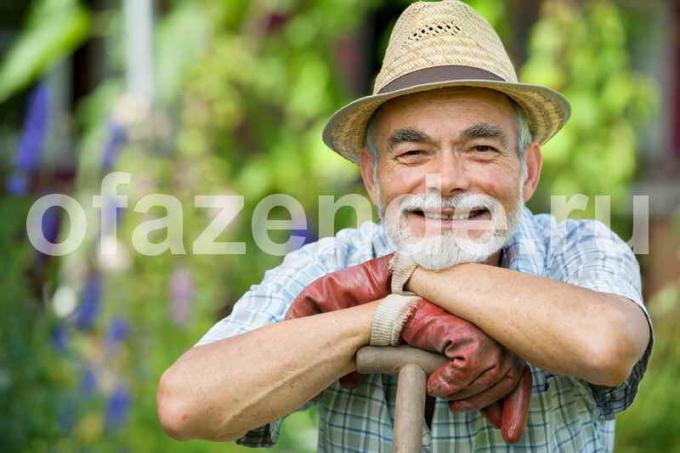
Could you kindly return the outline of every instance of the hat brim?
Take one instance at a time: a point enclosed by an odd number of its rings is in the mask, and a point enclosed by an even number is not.
[[[386,93],[362,97],[348,104],[333,114],[323,130],[323,141],[333,150],[354,163],[359,163],[364,145],[367,123],[375,111],[386,102],[401,96],[449,87],[475,87],[492,89],[510,97],[524,109],[534,141],[544,144],[563,127],[570,115],[570,107],[568,101],[557,91],[544,86],[520,83],[471,79],[463,80],[444,81],[422,84]]]

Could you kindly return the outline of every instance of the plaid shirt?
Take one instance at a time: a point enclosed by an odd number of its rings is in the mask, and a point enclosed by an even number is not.
[[[632,404],[651,352],[652,340],[626,382],[615,388],[596,386],[574,377],[557,375],[532,366],[533,387],[527,427],[521,440],[513,445],[506,444],[497,431],[477,412],[451,413],[445,399],[436,399],[431,429],[423,427],[423,452],[510,450],[553,451],[611,451],[613,447],[615,415]],[[534,215],[525,207],[519,228],[503,250],[501,265],[512,270],[529,273],[601,292],[620,295],[639,305],[647,315],[641,297],[641,284],[638,263],[628,246],[602,223],[589,220],[569,220],[557,225],[549,214]],[[267,272],[261,284],[255,285],[235,304],[231,315],[215,324],[197,344],[203,344],[246,332],[270,323],[281,321],[290,305],[303,288],[321,276],[389,253],[394,250],[381,226],[368,222],[357,229],[342,230],[334,238],[324,238],[287,255],[280,266]],[[396,376],[377,374],[369,377],[366,383],[353,390],[344,389],[336,382],[300,409],[316,404],[319,414],[319,452],[390,452],[395,409]],[[277,440],[281,423],[281,418],[248,433],[236,442],[251,447],[271,447]]]

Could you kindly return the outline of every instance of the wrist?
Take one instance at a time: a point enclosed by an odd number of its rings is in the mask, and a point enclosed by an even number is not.
[[[405,290],[411,293],[417,294],[421,294],[420,290],[422,287],[421,283],[427,270],[420,267],[417,267],[406,282],[404,286]]]
[[[375,311],[372,323],[370,339],[370,344],[374,346],[394,346],[399,344],[402,330],[416,306],[417,301],[421,298],[414,296],[409,296],[394,294],[390,294],[379,305]]]
[[[402,255],[398,253],[395,253],[390,261],[391,280],[390,289],[392,294],[413,295],[406,290],[406,284],[417,267],[417,264],[407,255]]]
[[[360,305],[349,309],[343,310],[348,316],[349,321],[356,327],[356,331],[354,332],[359,343],[359,347],[367,345],[370,343],[371,330],[373,318],[378,307],[384,299],[378,299],[378,300]]]

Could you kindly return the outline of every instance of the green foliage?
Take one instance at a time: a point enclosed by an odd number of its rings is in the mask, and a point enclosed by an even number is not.
[[[4,451],[16,451],[19,446],[40,446],[60,435],[58,423],[60,412],[69,402],[71,395],[63,392],[63,388],[72,384],[70,364],[55,357],[55,352],[50,343],[50,332],[54,326],[54,319],[42,311],[43,301],[40,297],[41,288],[32,288],[30,271],[35,257],[34,249],[25,241],[25,219],[30,203],[26,198],[0,201],[0,244],[5,255],[0,266],[0,287],[2,291],[0,298],[0,318],[3,322],[0,332],[0,382],[0,430],[3,434],[0,440],[0,448]],[[47,274],[53,274],[53,269],[46,269]]]
[[[158,21],[155,33],[156,103],[148,107],[123,95],[123,79],[108,77],[78,106],[79,164],[75,195],[86,209],[89,228],[85,246],[59,263],[60,273],[49,278],[53,285],[45,292],[45,307],[50,314],[55,288],[70,288],[82,297],[87,269],[102,272],[104,279],[101,313],[90,330],[70,330],[69,357],[53,356],[54,369],[63,369],[65,378],[51,386],[26,380],[27,387],[42,388],[42,394],[69,402],[74,423],[63,431],[56,430],[58,414],[45,410],[46,401],[37,403],[33,412],[15,420],[28,432],[9,445],[54,445],[57,451],[70,451],[82,448],[187,451],[225,451],[225,445],[206,442],[178,443],[166,435],[158,424],[155,403],[156,386],[162,372],[190,346],[195,343],[250,285],[262,279],[263,272],[281,260],[259,251],[250,235],[252,209],[263,196],[281,191],[301,200],[311,220],[316,217],[317,195],[351,191],[358,186],[355,166],[328,152],[318,139],[324,120],[347,95],[333,71],[332,48],[338,35],[357,23],[369,6],[366,2],[337,0],[320,2],[261,3],[239,2],[178,2]],[[98,255],[99,211],[91,208],[91,196],[100,190],[102,151],[111,134],[111,120],[125,126],[129,140],[122,150],[115,169],[132,173],[132,185],[126,190],[130,206],[119,229],[121,255],[107,260]],[[170,193],[182,202],[185,255],[142,256],[130,247],[133,229],[147,220],[168,214],[161,209],[143,215],[132,210],[140,199],[152,192]],[[219,241],[246,241],[248,256],[193,256],[191,243],[213,218],[214,212],[194,207],[194,194],[237,194],[246,196],[246,208]],[[277,449],[299,452],[302,445],[314,450],[316,434],[313,411],[288,417]],[[172,285],[177,271],[187,272],[192,281],[189,319],[179,323],[173,314]],[[128,388],[131,404],[124,427],[113,429],[107,426],[107,405],[119,384]],[[107,331],[111,319],[125,319],[130,332],[114,351],[107,350]],[[100,32],[113,42],[122,42],[121,13],[115,9],[96,19],[110,24]],[[97,383],[93,394],[80,395],[79,381],[86,365],[96,370]],[[106,66],[116,75],[122,61],[115,45]],[[40,355],[50,350],[22,339],[17,343]],[[53,425],[37,435],[31,425],[43,419]],[[338,227],[350,225],[353,219],[341,210]],[[20,401],[10,396],[8,403],[20,407]],[[308,235],[314,236],[315,225],[310,222]],[[24,362],[22,370],[37,372]],[[22,64],[37,63],[23,56]],[[22,363],[15,358],[9,360],[17,366]],[[226,451],[242,449],[232,445]],[[48,329],[35,327],[44,334]]]
[[[654,348],[645,377],[640,386],[639,391],[640,396],[628,410],[617,418],[616,450],[624,453],[643,452],[660,452],[675,451],[680,444],[680,433],[675,422],[676,415],[680,409],[680,389],[677,384],[680,379],[680,340],[677,327],[677,320],[680,316],[680,279],[676,279],[656,293],[647,304],[654,327]],[[680,239],[680,208],[673,214],[673,230],[676,237]]]
[[[680,282],[668,286],[656,294],[648,304],[655,331],[655,345],[645,378],[640,385],[639,392],[640,396],[631,408],[618,417],[617,426],[616,450],[622,452],[659,452],[674,451],[680,444],[680,433],[675,422],[676,415],[680,409],[680,390],[677,383],[680,378],[680,344],[676,322],[680,314]]]
[[[334,109],[350,99],[338,72],[334,52],[338,38],[355,27],[380,2],[357,0],[324,0],[318,1],[174,0],[155,23],[155,102],[148,106],[125,96],[121,57],[115,47],[125,38],[120,11],[115,9],[92,19],[109,24],[98,31],[113,48],[105,63],[112,74],[77,106],[79,165],[74,196],[87,208],[100,186],[102,149],[110,138],[110,121],[124,125],[129,139],[113,169],[132,173],[128,208],[119,228],[121,255],[103,260],[97,253],[98,210],[88,208],[88,242],[77,253],[53,263],[39,297],[32,293],[24,270],[31,267],[32,251],[20,235],[29,201],[0,206],[0,218],[5,218],[0,235],[9,257],[2,262],[2,315],[9,327],[0,332],[5,348],[0,351],[0,411],[4,444],[9,452],[17,449],[69,451],[92,449],[99,451],[246,451],[234,445],[205,442],[178,443],[167,436],[156,421],[155,392],[160,374],[190,346],[281,258],[262,253],[251,238],[251,215],[256,203],[267,194],[286,193],[301,201],[309,222],[307,235],[317,234],[318,196],[362,192],[356,167],[328,150],[320,141],[321,128]],[[652,106],[652,84],[630,70],[621,10],[609,1],[575,3],[549,0],[533,32],[529,59],[522,71],[524,80],[563,90],[575,109],[570,123],[545,149],[544,179],[537,203],[545,205],[549,193],[612,194],[621,200],[634,173],[636,127]],[[69,53],[88,35],[91,15],[74,0],[40,0],[30,22],[0,70],[0,99],[26,86],[58,58]],[[153,192],[172,194],[181,201],[184,255],[142,256],[131,248],[132,231],[143,222],[166,215],[163,208],[145,214],[132,210],[140,199]],[[59,321],[52,313],[55,288],[68,288],[82,295],[86,271],[94,269],[104,274],[102,312],[91,330],[69,330],[71,337],[64,354],[55,354],[48,339],[51,328]],[[244,209],[217,241],[246,241],[247,256],[193,256],[192,242],[216,214],[194,206],[195,194],[244,194]],[[315,411],[288,416],[275,451],[315,450]],[[119,383],[129,388],[131,404],[126,424],[118,429],[106,428],[106,403]],[[178,274],[192,278],[189,317],[184,323],[177,320],[171,292]],[[508,2],[477,0],[470,2],[506,35]],[[658,425],[623,416],[622,425],[627,441],[639,443]],[[106,349],[107,325],[114,317],[127,320],[130,332],[114,352]],[[676,374],[654,364],[642,391],[666,388]],[[78,382],[86,366],[95,367],[98,380],[93,394],[83,395]],[[638,409],[648,420],[661,420],[650,412],[665,390],[660,390]],[[341,209],[335,229],[353,225],[355,218]],[[673,343],[668,340],[661,357],[677,357]],[[61,428],[58,422],[64,413],[72,414],[73,423]]]
[[[165,16],[163,20],[158,24],[156,32],[155,60],[156,90],[158,99],[165,104],[170,104],[181,96],[184,81],[196,60],[197,56],[201,54],[206,45],[209,30],[207,26],[209,12],[204,8],[198,8],[192,2],[181,2]]]
[[[183,207],[186,256],[149,258],[135,254],[127,272],[110,275],[106,298],[108,308],[104,319],[123,314],[137,327],[127,347],[127,365],[121,364],[117,372],[135,383],[134,395],[146,395],[133,405],[131,422],[123,437],[99,439],[99,444],[123,445],[143,449],[148,445],[161,445],[170,449],[180,448],[157,427],[153,397],[160,374],[214,323],[217,308],[227,309],[251,285],[262,279],[263,272],[281,261],[258,250],[250,235],[250,218],[255,205],[266,194],[282,192],[300,199],[310,219],[314,219],[318,194],[335,193],[337,186],[348,192],[357,185],[357,171],[351,163],[329,153],[318,139],[324,120],[346,95],[332,71],[333,63],[330,51],[338,34],[357,22],[367,5],[357,1],[329,1],[308,3],[292,2],[275,7],[265,3],[208,5],[198,9],[195,4],[181,3],[159,22],[157,34],[157,66],[162,68],[157,77],[159,100],[172,108],[170,118],[160,110],[138,124],[131,124],[131,135],[136,138],[122,153],[117,169],[131,172],[130,207],[149,192],[170,193],[179,198]],[[212,219],[210,211],[193,207],[193,195],[200,194],[244,194],[246,204],[241,214],[219,241],[246,241],[248,260],[240,256],[195,256],[190,253],[193,240]],[[196,282],[189,325],[176,326],[170,317],[168,289],[173,272],[180,266],[189,269]],[[277,449],[299,452],[305,444],[313,452],[316,435],[312,413],[301,413],[287,418]],[[127,244],[134,228],[149,217],[131,213],[121,234]],[[177,123],[170,137],[161,130],[144,133],[160,121]],[[200,24],[201,32],[187,40],[184,36]],[[212,445],[195,443],[196,450],[209,450]],[[349,225],[352,219],[345,215],[339,226]],[[134,370],[133,364],[143,364],[144,372]],[[272,20],[279,20],[283,23],[274,27]]]
[[[24,32],[6,57],[3,57],[0,69],[0,102],[6,99],[16,91],[25,87],[32,82],[53,63],[73,52],[88,36],[90,24],[90,14],[80,6],[77,0],[41,0],[34,5]]]
[[[562,92],[571,103],[572,112],[570,120],[561,132],[544,147],[544,162],[541,183],[533,205],[542,210],[549,210],[550,196],[581,193],[589,196],[608,195],[612,197],[612,212],[626,212],[629,202],[629,189],[636,167],[636,130],[647,116],[655,102],[655,87],[650,79],[632,71],[628,56],[626,32],[622,10],[611,1],[602,0],[580,3],[548,0],[544,3],[541,20],[535,25],[530,41],[529,58],[522,69],[520,78],[525,82],[550,86]],[[585,211],[575,216],[593,218],[594,203],[591,202]],[[623,219],[614,219],[620,224]]]

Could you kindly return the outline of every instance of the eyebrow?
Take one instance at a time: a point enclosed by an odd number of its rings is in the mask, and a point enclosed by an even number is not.
[[[505,133],[498,127],[494,125],[488,124],[476,124],[464,130],[462,136],[468,139],[483,138],[498,139],[504,146],[507,142],[507,138]]]
[[[416,129],[410,128],[400,128],[395,131],[388,139],[388,149],[392,150],[397,144],[406,142],[413,143],[421,143],[431,141],[430,135]]]

